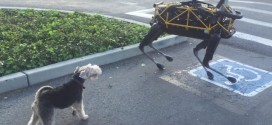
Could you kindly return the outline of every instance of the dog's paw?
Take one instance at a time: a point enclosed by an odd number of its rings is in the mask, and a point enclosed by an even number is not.
[[[87,115],[83,115],[82,118],[82,120],[86,120],[90,117]]]

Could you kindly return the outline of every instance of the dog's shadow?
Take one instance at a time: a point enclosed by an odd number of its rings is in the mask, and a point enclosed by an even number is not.
[[[67,109],[61,109],[63,110],[57,109],[56,108],[55,117],[56,115],[55,120],[55,125],[89,125],[91,120],[90,119],[92,118],[85,119],[87,120],[82,120],[77,117],[77,116],[72,114],[72,110],[69,108],[65,108]]]
[[[68,125],[88,125],[89,124],[89,120],[88,119],[86,120],[74,120],[74,121],[69,123]]]

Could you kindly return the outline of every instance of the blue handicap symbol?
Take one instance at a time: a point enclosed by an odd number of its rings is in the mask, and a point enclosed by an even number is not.
[[[205,70],[201,66],[189,71],[190,74],[194,76],[199,77],[204,80],[229,90],[240,94],[244,96],[253,96],[264,90],[272,85],[272,73],[264,70],[260,69],[247,65],[231,60],[227,59],[226,59],[220,59],[218,60],[210,63],[210,66],[228,76],[230,76],[236,78],[237,82],[236,83],[232,83],[227,80],[223,77],[215,73],[213,73],[214,75],[214,79],[210,81],[207,77]]]

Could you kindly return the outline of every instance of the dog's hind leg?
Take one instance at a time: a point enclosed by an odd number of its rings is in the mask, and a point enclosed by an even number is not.
[[[39,120],[39,118],[37,114],[33,111],[33,113],[27,125],[36,125]]]
[[[32,104],[31,108],[32,110],[32,114],[30,119],[28,123],[28,125],[36,125],[38,123],[39,119],[39,117],[37,113],[37,107],[36,102],[35,100]]]
[[[74,115],[74,111],[75,111],[77,115],[80,119],[84,120],[88,119],[89,116],[85,113],[84,107],[83,100],[82,100],[78,102],[75,102],[72,106],[73,111],[74,109],[73,113]]]
[[[44,106],[40,106],[38,110],[39,112],[40,119],[42,123],[42,125],[53,125],[54,123],[54,110],[53,106],[43,105]]]

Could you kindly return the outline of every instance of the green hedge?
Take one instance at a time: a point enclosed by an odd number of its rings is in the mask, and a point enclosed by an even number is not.
[[[29,9],[25,10],[1,9],[0,10],[0,76],[21,71],[35,68],[74,58],[92,54],[132,44],[139,43],[143,37],[147,34],[149,28],[142,26],[125,22],[96,15],[90,15],[78,12],[70,13],[65,13],[57,11],[41,11]]]

